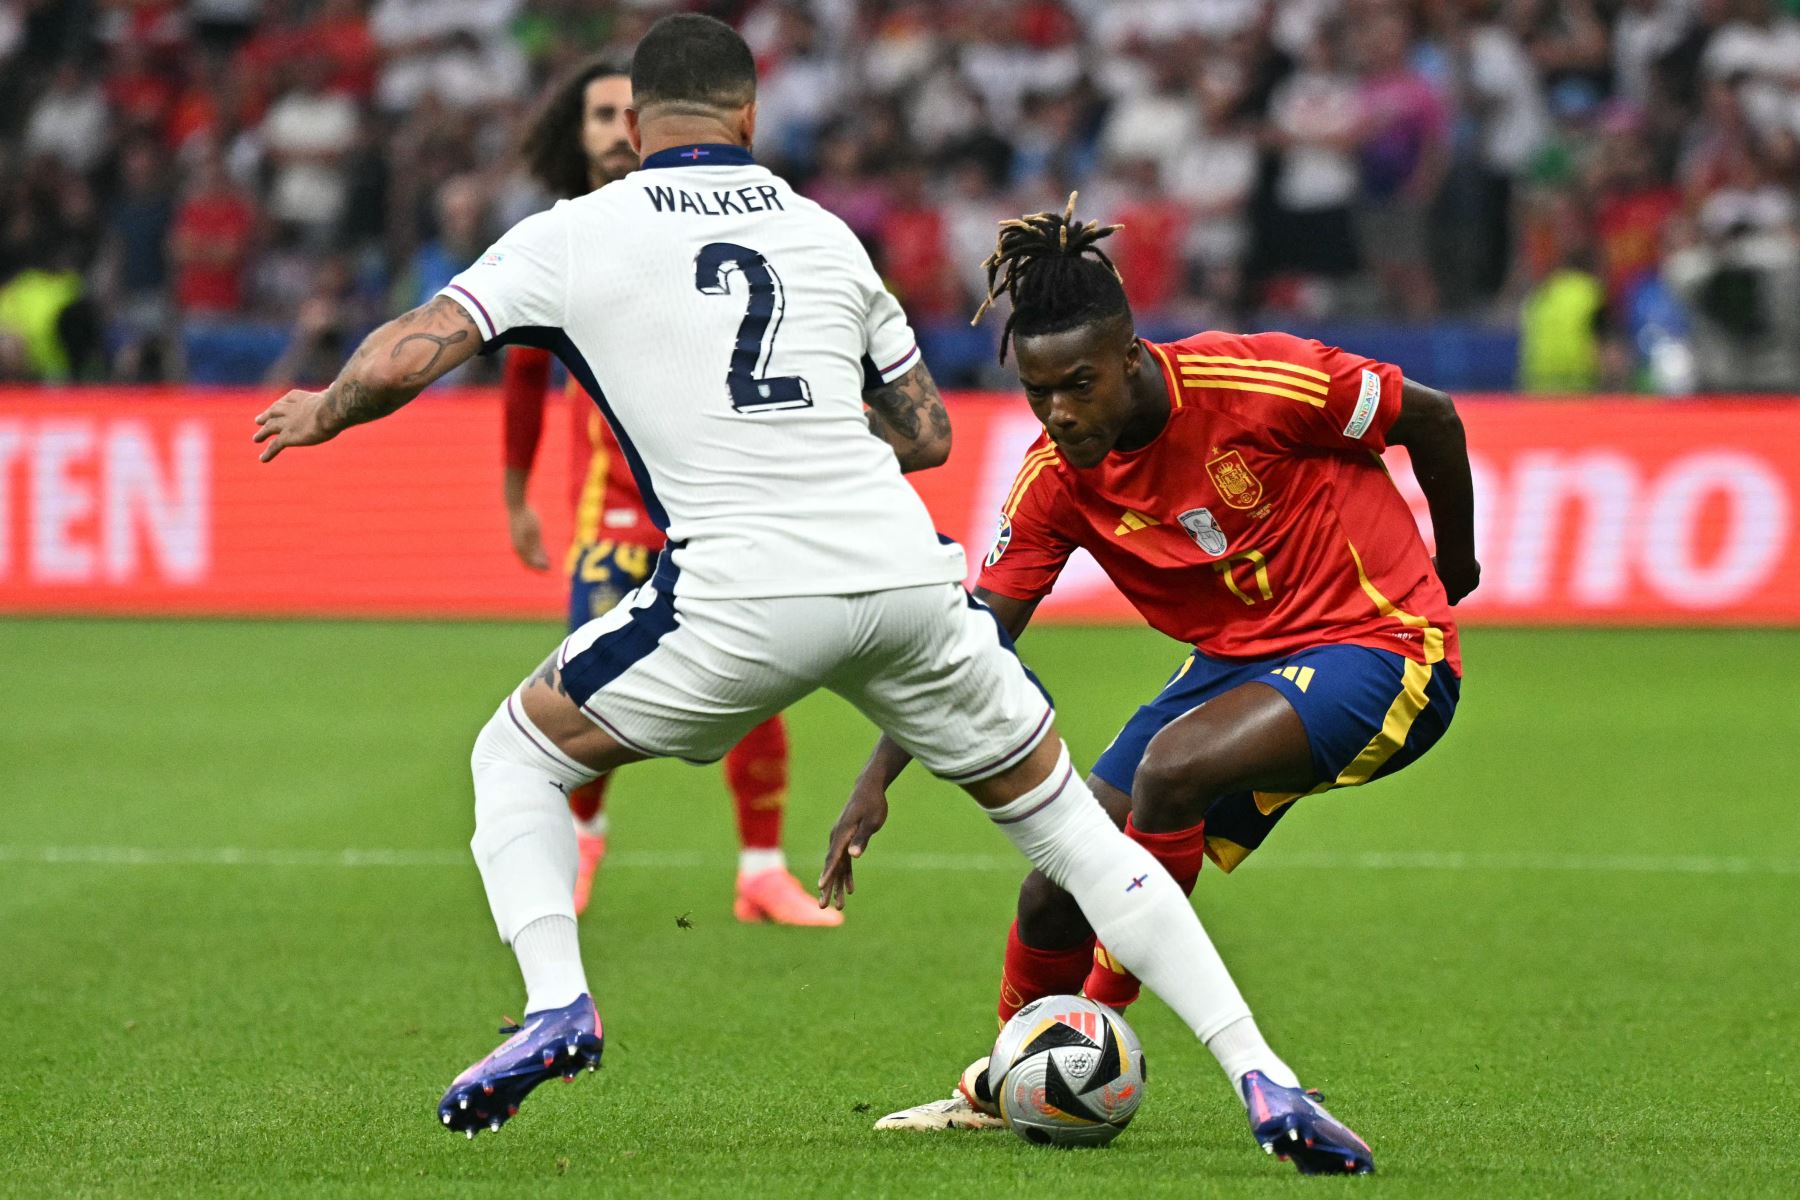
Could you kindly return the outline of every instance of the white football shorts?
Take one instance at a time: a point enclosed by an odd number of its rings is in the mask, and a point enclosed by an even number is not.
[[[828,689],[847,699],[937,777],[966,784],[998,774],[1025,758],[1051,727],[1054,713],[1047,695],[1017,657],[994,615],[955,584],[933,584],[860,594],[723,599],[675,597],[672,558],[665,553],[654,577],[609,612],[579,628],[563,642],[555,657],[565,689],[587,715],[622,744],[646,755],[706,763],[718,760],[753,727],[817,689]]]

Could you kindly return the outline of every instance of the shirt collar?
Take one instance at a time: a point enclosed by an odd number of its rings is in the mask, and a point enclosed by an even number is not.
[[[698,166],[721,166],[754,165],[755,161],[749,150],[737,145],[718,143],[710,143],[668,148],[657,152],[642,160],[641,169],[653,169]]]

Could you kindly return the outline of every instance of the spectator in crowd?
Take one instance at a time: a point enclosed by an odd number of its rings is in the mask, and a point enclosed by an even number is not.
[[[333,379],[341,367],[354,332],[348,319],[354,279],[346,261],[340,255],[324,258],[315,273],[310,294],[297,305],[297,316],[286,348],[261,381],[271,390],[278,391],[300,386],[322,387]]]
[[[121,188],[108,216],[105,255],[108,304],[120,342],[113,373],[125,379],[154,380],[163,378],[170,354],[169,337],[173,316],[169,301],[168,241],[175,211],[165,183],[167,164],[157,142],[142,138],[126,148],[121,160]]]
[[[23,147],[27,156],[45,155],[55,158],[74,171],[86,173],[97,167],[109,151],[112,131],[104,90],[88,71],[74,61],[65,60],[55,68],[50,86],[33,108],[24,130]]]
[[[1708,391],[1792,393],[1800,373],[1800,243],[1794,235],[1792,200],[1781,206],[1762,188],[1739,193],[1722,193],[1708,220],[1677,227],[1674,252],[1665,260],[1664,275],[1672,291],[1685,302],[1690,317],[1698,386]]]
[[[789,4],[779,8],[779,37],[759,65],[758,102],[758,140],[785,161],[810,168],[813,158],[811,150],[829,119],[840,111],[849,79],[842,61],[825,53],[818,21],[803,5]]]
[[[892,202],[887,180],[872,175],[867,169],[864,142],[849,123],[840,123],[819,142],[817,172],[802,190],[804,194],[836,214],[867,244],[877,239]]]
[[[1601,386],[1607,330],[1607,313],[1603,284],[1586,265],[1591,249],[1580,241],[1579,223],[1563,220],[1550,223],[1556,243],[1548,269],[1534,282],[1522,305],[1519,383],[1522,390],[1537,393],[1578,393],[1592,391]],[[1571,197],[1565,194],[1551,202],[1563,208],[1566,218]]]
[[[1188,289],[1204,297],[1215,314],[1237,311],[1250,235],[1249,208],[1261,165],[1258,142],[1249,123],[1241,119],[1245,79],[1235,66],[1215,64],[1199,73],[1192,87],[1198,122],[1183,144],[1150,160],[1162,162],[1161,175],[1174,206],[1173,223],[1166,228],[1167,246],[1180,251],[1195,286]],[[1135,272],[1126,272],[1126,279],[1137,278]]]
[[[930,176],[924,163],[916,160],[900,164],[895,174],[895,190],[892,203],[881,220],[878,237],[878,263],[887,282],[909,311],[925,319],[948,319],[969,307],[954,272],[947,270],[949,242],[944,215],[930,189]]]
[[[1667,228],[1681,208],[1680,191],[1658,173],[1640,113],[1623,105],[1609,112],[1602,125],[1603,139],[1593,185],[1595,200],[1594,220],[1600,269],[1610,310],[1618,316],[1630,311],[1636,289],[1657,273]]]
[[[1276,156],[1272,219],[1266,222],[1262,258],[1270,274],[1298,276],[1314,282],[1316,300],[1306,306],[1316,311],[1334,308],[1333,296],[1315,289],[1343,281],[1355,271],[1359,262],[1352,216],[1359,189],[1357,84],[1340,64],[1341,28],[1320,29],[1304,47],[1298,68],[1274,88],[1271,98],[1267,140]]]
[[[1127,299],[1136,311],[1160,313],[1178,309],[1188,292],[1183,245],[1188,225],[1184,205],[1164,192],[1158,160],[1138,157],[1119,164],[1114,175],[1116,182],[1098,198],[1097,208],[1122,227],[1107,245],[1123,279]]]
[[[1437,309],[1437,286],[1430,265],[1430,212],[1449,166],[1448,118],[1438,93],[1407,61],[1410,37],[1406,20],[1398,11],[1383,8],[1366,17],[1354,34],[1360,62],[1361,156],[1362,196],[1357,218],[1363,259],[1378,272],[1393,308],[1415,319],[1429,318]]]
[[[414,257],[415,286],[408,307],[422,305],[449,283],[452,278],[472,264],[491,239],[492,232],[485,225],[487,198],[482,183],[472,175],[461,175],[448,180],[439,190],[436,207],[437,235],[421,245]]]
[[[1657,64],[1680,44],[1692,24],[1692,6],[1689,0],[1624,0],[1615,22],[1612,39],[1612,79],[1615,96],[1638,110],[1648,111],[1658,99]]]
[[[487,108],[524,95],[530,84],[522,54],[508,34],[519,8],[518,0],[377,0],[371,14],[370,32],[382,52],[376,99],[387,113],[407,112],[429,97],[451,108]]]
[[[257,235],[258,214],[251,200],[228,176],[220,150],[214,143],[204,146],[189,190],[176,211],[169,241],[169,256],[175,270],[174,293],[178,309],[188,319],[220,319],[245,311],[245,276]]]
[[[1457,77],[1463,91],[1462,103],[1476,125],[1476,153],[1473,161],[1475,196],[1467,227],[1477,252],[1468,266],[1470,284],[1477,296],[1498,293],[1507,280],[1513,261],[1511,212],[1518,184],[1530,169],[1549,137],[1549,119],[1538,65],[1513,30],[1501,22],[1502,6],[1499,0],[1470,0],[1466,5],[1468,20],[1458,28]]]
[[[1800,114],[1796,113],[1795,83],[1800,82],[1800,18],[1778,11],[1774,0],[1729,0],[1730,19],[1708,43],[1701,61],[1706,78],[1732,85],[1751,123],[1766,135],[1800,131]]]
[[[980,379],[985,335],[966,330],[966,301],[997,216],[1064,204],[1069,190],[1128,227],[1117,248],[1146,261],[1129,272],[1147,328],[1165,323],[1292,324],[1295,315],[1395,323],[1451,320],[1529,326],[1527,361],[1541,364],[1546,329],[1581,330],[1593,279],[1603,308],[1592,364],[1549,373],[1618,384],[1617,347],[1633,347],[1641,378],[1772,381],[1795,348],[1783,309],[1800,163],[1800,0],[738,0],[703,6],[740,21],[765,70],[757,156],[848,222],[915,309],[929,352],[968,356],[933,364],[950,383]],[[475,242],[468,213],[485,236],[547,202],[511,158],[516,124],[545,80],[591,52],[625,53],[656,15],[690,0],[0,0],[0,159],[0,280],[33,272],[13,311],[48,309],[73,270],[84,313],[103,315],[120,375],[155,374],[156,227],[168,226],[162,288],[183,322],[209,324],[207,340],[321,311],[320,256],[340,259],[352,306],[372,296],[408,298]],[[18,332],[7,343],[12,372],[54,376],[38,320],[29,357]],[[65,374],[90,369],[78,351]]]
[[[275,171],[267,208],[272,219],[311,245],[322,246],[329,242],[344,211],[348,185],[346,162],[357,135],[360,115],[349,96],[328,90],[334,67],[329,60],[316,54],[299,59],[294,68],[295,84],[271,106],[260,128],[261,139]]]
[[[40,243],[33,248],[20,269],[0,281],[0,369],[18,379],[49,384],[96,378],[103,369],[101,358],[103,332],[98,309],[88,295],[84,280],[65,244]]]

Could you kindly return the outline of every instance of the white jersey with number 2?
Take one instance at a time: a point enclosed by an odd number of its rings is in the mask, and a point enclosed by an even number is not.
[[[622,180],[523,220],[441,292],[464,308],[489,343],[524,343],[553,349],[599,405],[617,434],[650,513],[672,542],[676,595],[715,599],[860,593],[963,579],[961,549],[938,539],[924,505],[902,477],[892,450],[869,432],[861,397],[874,378],[890,383],[920,362],[913,330],[849,228],[734,146],[702,145],[658,152]]]

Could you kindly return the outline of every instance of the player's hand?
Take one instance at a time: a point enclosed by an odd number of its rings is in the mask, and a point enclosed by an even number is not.
[[[550,563],[543,545],[540,519],[533,508],[526,503],[508,507],[509,531],[512,547],[521,563],[532,570],[541,572],[549,570]]]
[[[1432,560],[1446,593],[1449,604],[1456,605],[1476,589],[1480,580],[1480,567],[1478,561],[1471,557],[1459,560],[1450,559],[1439,556]]]
[[[823,868],[818,881],[820,908],[833,907],[842,910],[846,896],[854,892],[853,861],[861,857],[870,839],[887,820],[888,806],[884,789],[859,779],[830,835]]]
[[[257,443],[269,443],[260,455],[260,462],[268,463],[287,447],[321,444],[334,436],[338,432],[327,423],[325,405],[327,393],[296,390],[287,393],[255,418],[258,428],[253,440]]]

